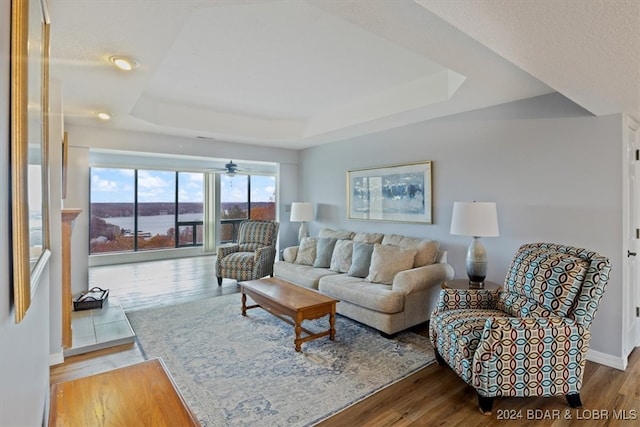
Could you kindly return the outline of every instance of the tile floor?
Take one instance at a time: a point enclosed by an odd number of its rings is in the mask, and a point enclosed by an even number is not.
[[[135,342],[135,334],[129,323],[120,303],[116,297],[110,295],[104,303],[103,307],[100,309],[77,311],[72,311],[72,347],[64,351],[65,357],[85,353],[123,344]]]

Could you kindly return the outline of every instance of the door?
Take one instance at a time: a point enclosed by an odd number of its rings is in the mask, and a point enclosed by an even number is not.
[[[625,218],[624,222],[625,226],[626,260],[623,281],[623,355],[625,359],[634,347],[640,346],[640,319],[638,311],[640,306],[640,196],[640,124],[629,116],[625,116],[623,134],[626,153],[625,171],[626,175]]]

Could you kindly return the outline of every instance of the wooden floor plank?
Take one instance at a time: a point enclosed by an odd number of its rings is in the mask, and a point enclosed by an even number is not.
[[[49,427],[102,426],[124,426],[133,425],[144,427],[200,426],[199,422],[186,403],[161,359],[154,359],[117,369],[52,385]]]
[[[395,427],[438,426],[484,427],[491,426],[548,426],[557,427],[580,426],[634,426],[640,422],[640,349],[636,348],[630,357],[627,371],[622,371],[587,361],[581,395],[584,404],[583,415],[606,409],[611,414],[607,420],[576,420],[577,410],[570,410],[563,396],[547,398],[496,398],[492,415],[486,417],[478,411],[475,391],[460,379],[451,369],[432,364],[318,424],[322,427],[345,426]],[[131,306],[147,307],[184,302],[188,300],[239,292],[235,282],[225,280],[222,287],[217,286],[211,257],[123,265],[110,267],[94,267],[90,268],[91,286],[111,287],[111,292],[122,300],[123,296]],[[128,346],[67,358],[64,364],[51,367],[51,384],[143,361],[144,357],[136,343]],[[636,420],[612,419],[614,409],[630,416],[635,412]],[[561,418],[540,419],[545,413],[552,414],[557,410]],[[413,328],[417,333],[426,334],[426,327]],[[522,418],[510,420],[510,414],[521,414]],[[568,409],[572,419],[567,420],[562,417]]]

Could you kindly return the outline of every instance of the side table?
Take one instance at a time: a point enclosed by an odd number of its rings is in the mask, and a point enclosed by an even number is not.
[[[496,290],[501,289],[502,285],[495,282],[487,281],[484,282],[484,286],[481,288],[470,288],[468,279],[453,279],[455,280],[450,280],[442,283],[442,289],[475,289]]]

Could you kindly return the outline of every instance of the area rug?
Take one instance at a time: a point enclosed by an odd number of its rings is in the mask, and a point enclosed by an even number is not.
[[[375,330],[338,315],[336,321],[336,341],[331,341],[326,337],[304,343],[301,353],[295,352],[293,327],[261,309],[248,310],[246,318],[241,315],[241,294],[232,294],[171,306],[126,313],[146,358],[162,358],[189,406],[204,426],[303,426],[312,425],[394,383],[434,361],[433,350],[427,338],[412,332],[399,333],[394,339],[386,339]],[[327,318],[304,323],[305,328],[315,331],[327,329]]]

